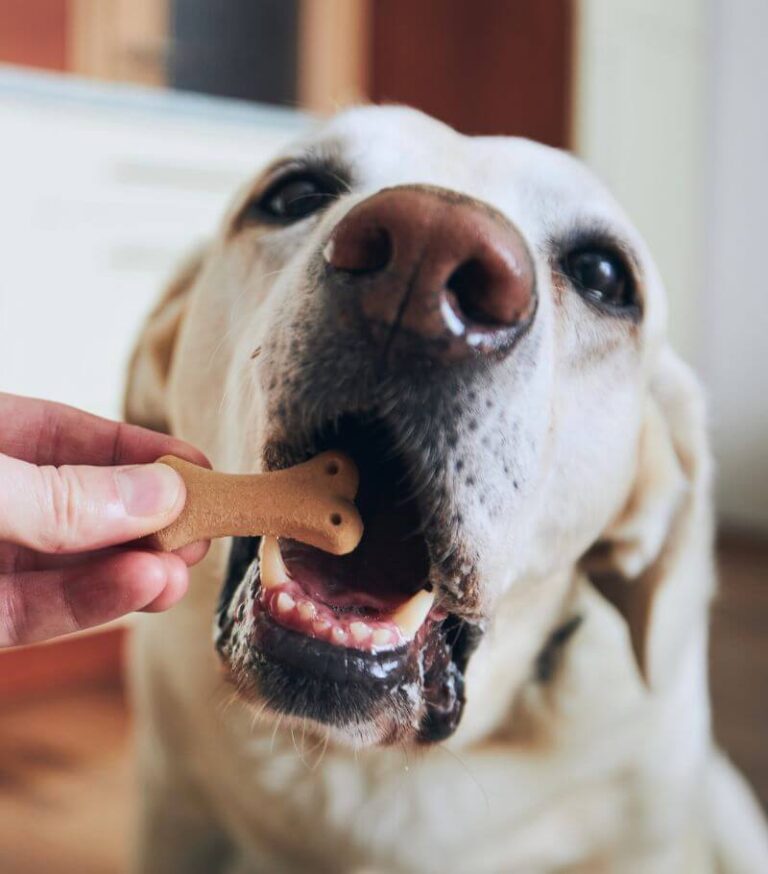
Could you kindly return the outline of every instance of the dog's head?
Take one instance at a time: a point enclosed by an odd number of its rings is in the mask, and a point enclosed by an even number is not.
[[[466,663],[502,605],[512,598],[524,624],[527,600],[562,602],[575,566],[594,548],[636,578],[658,557],[686,476],[655,386],[676,369],[663,346],[664,302],[661,284],[643,242],[608,194],[574,158],[519,138],[467,138],[420,114],[403,108],[364,108],[345,112],[274,162],[240,198],[214,241],[154,312],[134,361],[128,409],[131,419],[172,430],[202,446],[219,469],[242,472],[291,466],[327,448],[342,449],[356,460],[361,476],[359,506],[366,526],[363,541],[353,554],[339,559],[295,542],[243,539],[233,542],[217,619],[216,646],[239,690],[274,712],[313,719],[356,743],[443,739],[455,729],[462,712]],[[529,620],[540,640],[551,628],[552,611],[540,610]]]

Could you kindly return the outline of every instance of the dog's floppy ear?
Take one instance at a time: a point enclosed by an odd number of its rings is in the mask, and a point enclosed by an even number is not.
[[[167,414],[167,385],[178,333],[186,312],[190,290],[199,274],[204,258],[204,250],[199,250],[187,259],[178,271],[145,321],[128,366],[124,410],[126,421],[166,433],[170,430]]]
[[[647,683],[649,676],[649,642],[654,614],[661,591],[677,577],[682,563],[691,560],[691,552],[708,553],[711,536],[711,522],[709,506],[710,462],[702,391],[690,370],[670,350],[663,350],[650,385],[632,489],[623,509],[583,559],[584,570],[599,590],[619,611],[627,621],[633,650],[639,669]],[[691,573],[700,573],[695,555]]]

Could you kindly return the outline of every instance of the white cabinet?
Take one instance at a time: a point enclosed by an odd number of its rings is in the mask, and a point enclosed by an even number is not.
[[[140,322],[182,254],[212,231],[237,188],[273,156],[278,148],[306,128],[307,118],[294,112],[177,93],[88,84],[70,78],[21,73],[0,69],[0,390],[55,399],[108,416],[119,416],[125,363]]]

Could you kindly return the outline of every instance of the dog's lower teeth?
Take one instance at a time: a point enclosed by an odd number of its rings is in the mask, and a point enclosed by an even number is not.
[[[391,646],[394,641],[394,635],[389,631],[385,629],[376,629],[372,635],[372,642],[375,647],[382,647]]]
[[[371,629],[363,622],[356,621],[351,623],[349,627],[353,640],[359,644],[366,642],[371,636]]]
[[[331,627],[331,623],[324,619],[320,619],[312,622],[312,628],[315,634],[319,636],[324,637],[328,632]]]
[[[306,621],[310,621],[316,616],[316,610],[314,606],[311,602],[305,600],[299,602],[297,609],[299,616]]]
[[[291,612],[295,608],[296,603],[293,597],[289,594],[285,592],[280,592],[276,600],[276,608],[279,613],[286,614]]]
[[[314,603],[307,597],[301,597],[300,584],[292,579],[282,557],[278,540],[274,537],[263,536],[259,550],[261,583],[263,592],[262,597],[265,606],[269,605],[274,615],[285,619],[290,627],[340,646],[350,645],[357,647],[382,649],[413,640],[427,619],[435,599],[434,591],[420,590],[389,615],[383,615],[372,625],[358,619],[348,623],[323,614],[327,609]]]

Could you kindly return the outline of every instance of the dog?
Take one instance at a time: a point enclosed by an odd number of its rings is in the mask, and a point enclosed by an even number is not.
[[[518,872],[622,872],[768,872],[768,842],[762,814],[746,783],[712,741],[707,683],[708,608],[714,589],[710,464],[702,391],[666,342],[665,292],[650,253],[627,217],[586,168],[565,152],[514,137],[467,137],[412,109],[390,106],[347,109],[277,158],[241,193],[212,241],[191,257],[148,318],[131,362],[125,410],[130,421],[178,435],[202,448],[219,471],[246,472],[281,469],[333,448],[349,453],[359,468],[364,541],[343,559],[295,542],[253,537],[216,542],[196,570],[186,600],[164,617],[143,621],[136,631],[133,676],[143,800],[137,865],[142,872]]]

